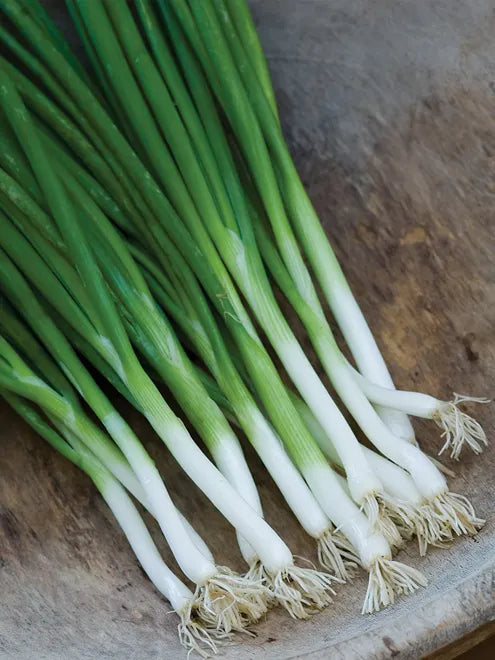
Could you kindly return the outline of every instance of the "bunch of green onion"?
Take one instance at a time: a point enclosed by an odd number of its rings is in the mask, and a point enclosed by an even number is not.
[[[0,394],[48,443],[88,474],[110,507],[147,575],[180,616],[179,635],[184,645],[205,655],[216,650],[217,641],[261,618],[271,605],[280,604],[294,617],[304,618],[330,604],[336,588],[360,566],[370,574],[362,612],[373,612],[427,583],[422,573],[392,558],[406,539],[416,535],[421,555],[429,545],[443,546],[456,535],[475,534],[483,523],[465,497],[449,491],[443,468],[419,448],[408,415],[433,419],[442,430],[443,446],[456,459],[466,443],[478,454],[487,442],[481,426],[458,407],[461,402],[486,400],[457,396],[449,403],[425,394],[396,390],[384,361],[299,178],[284,140],[267,65],[245,0],[65,0],[90,65],[88,70],[78,61],[38,0],[0,0],[2,14],[0,76]],[[97,383],[97,371],[146,417],[180,466],[235,528],[247,571],[242,575],[217,564],[206,543],[176,508],[161,475],[138,438]],[[287,545],[264,519],[258,491],[236,434],[240,430],[251,444],[302,527],[315,541],[320,569],[296,561]],[[334,390],[372,448],[359,441],[281,311],[274,292],[279,292],[295,311]],[[163,562],[132,498],[153,515],[190,586],[186,586]],[[351,365],[338,347],[327,320],[326,305],[333,314],[356,365]],[[164,384],[205,446],[200,447],[162,395]],[[280,379],[280,363],[288,378]]]

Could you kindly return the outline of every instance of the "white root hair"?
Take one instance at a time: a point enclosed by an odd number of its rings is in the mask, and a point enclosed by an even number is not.
[[[297,606],[293,610],[289,603],[283,605],[294,618],[306,618],[310,614],[322,609],[331,603],[335,592],[332,585],[337,579],[327,573],[313,568],[306,568],[293,565],[278,572],[272,579],[272,588],[274,596],[280,604],[281,597],[285,597],[287,588],[299,595]],[[301,617],[296,614],[297,609],[302,615]]]
[[[271,593],[272,600],[271,604],[280,604],[294,619],[305,619],[330,604],[335,593],[332,584],[342,581],[325,572],[319,571],[315,568],[309,568],[292,565],[285,568],[275,574],[270,574],[261,563],[257,561],[257,565],[250,568],[250,573],[258,576],[262,576]]]
[[[218,652],[218,641],[213,641],[212,635],[216,638],[229,638],[230,634],[224,633],[219,635],[217,630],[212,631],[208,629],[200,619],[196,615],[191,604],[184,612],[178,613],[180,617],[180,622],[178,625],[178,636],[180,642],[188,652],[187,657],[194,651],[203,658],[210,657]]]
[[[359,558],[355,549],[349,540],[340,531],[329,528],[318,538],[317,543],[318,560],[321,566],[326,570],[333,574],[337,578],[345,581],[353,577],[354,572],[360,564]]]
[[[454,533],[458,536],[465,535],[474,535],[486,522],[484,519],[478,518],[472,505],[468,499],[462,495],[447,491],[430,500],[429,505],[432,511],[432,515],[452,533]]]
[[[436,547],[447,547],[453,539],[453,535],[473,535],[482,527],[485,521],[477,517],[472,505],[466,497],[448,491],[419,506],[412,506],[402,502],[398,503],[392,499],[389,505],[390,516],[404,538],[411,537],[411,532],[417,537],[420,555],[425,556],[429,544]],[[395,509],[391,508],[395,503]]]
[[[391,505],[388,503],[392,500],[385,495],[379,494],[367,496],[361,505],[361,507],[368,519],[373,530],[385,537],[385,538],[393,550],[398,550],[403,544],[403,540],[399,531],[390,514]]]
[[[394,524],[398,531],[402,539],[410,540],[415,532],[415,517],[417,513],[417,507],[403,500],[401,500],[384,492],[381,496],[381,504],[387,515]]]
[[[238,575],[227,567],[217,567],[217,573],[203,585],[198,585],[195,594],[194,606],[200,619],[206,623],[209,631],[215,630],[221,634],[234,631],[241,632],[246,632],[246,626],[262,617],[267,611],[267,601],[270,595],[267,588],[261,580],[257,580],[250,577]]]
[[[444,521],[440,520],[431,505],[427,503],[416,505],[384,495],[384,501],[388,509],[390,517],[395,524],[403,539],[410,540],[413,536],[417,537],[420,556],[425,556],[428,545],[439,547],[447,547],[452,539],[452,533],[448,526]]]
[[[484,431],[479,422],[459,409],[458,405],[466,402],[485,403],[489,403],[490,399],[466,396],[454,393],[453,401],[442,403],[434,414],[433,418],[436,423],[442,430],[441,438],[445,438],[444,444],[439,452],[440,456],[444,451],[450,450],[450,457],[458,460],[464,444],[467,444],[475,454],[479,455],[487,444],[487,439]]]
[[[418,541],[418,545],[420,556],[425,556],[429,545],[436,547],[443,548],[448,547],[453,538],[451,528],[445,521],[439,518],[431,504],[426,503],[413,510],[413,522],[416,536]]]
[[[403,595],[411,594],[421,586],[425,587],[427,584],[427,579],[421,572],[411,567],[399,562],[379,557],[369,569],[369,579],[367,592],[363,603],[362,614],[375,612],[394,603],[397,595],[405,594]]]
[[[267,586],[268,580],[267,574],[262,563],[257,559],[251,564],[249,569],[245,575],[248,580],[253,581],[257,583],[261,583],[266,586]],[[268,587],[268,605],[273,604],[272,602],[271,593]]]

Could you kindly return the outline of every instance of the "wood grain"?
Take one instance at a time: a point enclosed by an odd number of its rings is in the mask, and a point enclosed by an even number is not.
[[[399,386],[448,397],[452,391],[493,397],[495,378],[495,40],[495,14],[491,0],[397,2],[393,0],[258,0],[251,2],[270,63],[286,135],[303,178]],[[0,591],[0,657],[19,660],[183,658],[176,639],[175,620],[142,573],[110,515],[87,479],[46,447],[8,408],[0,409]],[[429,588],[377,615],[362,618],[358,611],[365,587],[364,575],[339,591],[334,605],[308,622],[294,622],[277,610],[256,628],[257,637],[240,639],[222,655],[230,659],[333,658],[421,658],[495,618],[494,593],[495,535],[493,490],[495,459],[493,444],[479,460],[466,452],[450,487],[469,496],[479,513],[489,521],[478,537],[457,542],[449,551],[434,550],[422,560],[411,543],[401,558],[422,569],[430,580]],[[127,416],[159,464],[175,500],[212,547],[219,562],[242,568],[232,530],[179,470],[143,420],[123,406]],[[247,450],[260,490],[267,518],[288,542],[295,553],[315,560],[313,543],[299,528],[257,460]],[[428,423],[416,424],[422,446],[433,451],[440,446],[437,430]],[[495,413],[494,405],[476,410],[492,441]],[[45,2],[68,32],[61,2]],[[175,565],[161,541],[164,556]]]

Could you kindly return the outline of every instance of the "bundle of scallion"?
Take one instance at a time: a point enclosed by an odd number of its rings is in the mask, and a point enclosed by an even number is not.
[[[46,213],[30,198],[30,216],[15,207],[13,194],[7,204],[11,217],[2,216],[2,288],[56,357],[126,456],[137,475],[158,521],[174,552],[182,556],[181,568],[197,583],[199,608],[205,619],[214,614],[219,629],[239,629],[244,621],[257,620],[266,610],[267,589],[256,576],[248,575],[242,578],[202,557],[185,557],[186,539],[171,534],[167,513],[160,504],[165,496],[163,484],[139,442],[95,385],[12,261],[16,262],[40,293],[55,317],[59,316],[87,341],[120,379],[135,403],[165,442],[178,462],[249,543],[274,586],[274,595],[300,616],[306,615],[305,607],[322,607],[329,602],[332,591],[330,576],[308,568],[294,566],[289,549],[247,502],[256,492],[238,444],[221,412],[203,389],[173,333],[157,310],[140,274],[115,231],[89,212],[97,210],[89,196],[76,197],[82,190],[66,175],[63,183],[30,118],[8,77],[3,76],[4,106],[23,144],[29,144],[25,151],[51,215]],[[159,367],[221,468],[243,493],[242,499],[204,455],[169,408],[137,360],[111,296],[119,297],[125,291],[128,300],[120,309],[133,339],[148,345],[158,358]],[[78,269],[73,269],[69,263],[71,243],[76,248],[71,252]],[[87,229],[83,223],[89,220],[92,225]],[[90,251],[88,238],[95,249]],[[233,600],[222,605],[222,599]],[[71,190],[68,181],[76,185]]]
[[[414,582],[397,580],[403,572],[417,577],[417,573],[399,564],[391,562],[391,550],[385,538],[373,531],[366,518],[352,503],[340,486],[334,474],[292,407],[287,394],[259,339],[255,335],[246,313],[242,310],[236,293],[199,219],[193,228],[208,256],[208,272],[202,271],[202,283],[213,279],[210,272],[215,269],[237,306],[237,314],[226,314],[240,341],[249,367],[264,395],[264,403],[272,409],[274,418],[283,431],[297,464],[313,482],[312,489],[318,491],[316,497],[323,502],[322,506],[336,524],[347,528],[347,534],[358,548],[361,560],[371,570],[370,593],[374,595],[378,588],[378,595],[371,601],[386,604],[392,600],[395,590],[403,592],[405,582],[408,589],[414,588]],[[305,615],[305,607],[296,609],[290,602],[295,599],[294,586],[290,587],[288,599],[285,578],[297,579],[297,584],[303,591],[306,606],[320,606],[326,602],[324,592],[328,585],[325,577],[306,569],[291,567],[288,574],[286,569],[281,573],[270,568],[266,574],[266,560],[255,571],[268,579],[270,572],[276,576],[270,579],[276,597],[283,602],[291,612],[300,616]],[[174,182],[182,196],[178,195],[176,202],[187,202],[189,211],[193,213],[194,207],[188,200],[182,179],[176,174]],[[218,285],[212,281],[212,298],[220,305],[220,311],[225,314],[225,308],[230,299],[218,295]],[[383,582],[381,587],[373,578],[377,570],[389,574],[389,580]],[[169,220],[178,220],[165,204],[165,198],[160,198],[162,209],[168,211]],[[169,172],[174,173],[174,164],[170,156],[166,162]],[[163,160],[163,151],[154,153],[158,164]],[[181,234],[177,231],[173,238],[182,237],[187,230],[180,226]],[[147,117],[141,105],[141,123]],[[98,5],[88,4],[91,13]],[[281,399],[281,404],[276,402],[275,391]],[[105,24],[100,22],[102,17],[98,15],[98,24]],[[245,318],[241,326],[238,318]],[[332,486],[328,490],[327,482]],[[164,241],[160,235],[162,246]]]
[[[363,612],[376,611],[427,582],[420,572],[392,559],[406,537],[417,536],[421,554],[462,534],[473,534],[482,524],[467,499],[449,491],[445,476],[416,443],[408,414],[436,420],[455,459],[466,442],[477,453],[487,441],[481,426],[457,407],[465,400],[486,401],[456,396],[449,404],[423,394],[397,391],[297,174],[284,141],[266,63],[245,0],[134,0],[134,13],[126,0],[65,0],[91,65],[90,74],[81,66],[37,0],[0,0],[6,27],[0,29],[5,55],[0,61],[0,286],[9,303],[2,301],[0,384],[2,394],[54,447],[87,472],[110,505],[147,573],[181,615],[181,636],[186,646],[216,650],[212,637],[243,629],[276,601],[300,619],[330,603],[335,578],[343,580],[358,563],[370,573]],[[216,564],[207,547],[177,511],[158,472],[141,443],[90,375],[78,353],[116,387],[147,419],[183,469],[234,527],[248,570],[244,577]],[[264,520],[257,489],[231,422],[243,430],[304,530],[316,539],[320,564],[332,574],[295,564],[289,548]],[[376,451],[361,444],[307,357],[277,303],[274,286],[281,291],[295,311],[341,401]],[[194,594],[170,576],[122,485],[154,515],[182,570],[195,586]],[[344,357],[336,343],[303,255],[307,258],[356,362],[357,371]],[[164,382],[216,463],[215,468],[168,405],[156,385]],[[268,349],[273,350],[299,395],[284,384]],[[86,417],[74,387],[105,428],[109,436]]]

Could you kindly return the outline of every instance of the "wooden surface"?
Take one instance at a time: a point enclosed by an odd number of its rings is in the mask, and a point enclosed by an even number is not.
[[[428,660],[451,660],[454,658],[459,658],[459,660],[492,660],[495,649],[495,620],[481,626],[472,632],[439,649],[432,654],[428,656]]]
[[[257,0],[252,3],[272,69],[284,126],[299,168],[361,304],[400,386],[448,397],[452,391],[493,397],[495,378],[495,39],[495,17],[492,0],[398,2],[394,0]],[[183,658],[176,639],[175,619],[140,571],[124,539],[88,480],[45,446],[6,407],[0,410],[0,594],[0,658],[22,660]],[[459,541],[449,551],[433,550],[422,560],[411,543],[400,558],[422,569],[430,581],[428,588],[372,617],[358,614],[365,589],[364,575],[340,590],[333,606],[306,622],[295,622],[278,609],[256,628],[257,637],[240,639],[222,654],[228,659],[345,658],[420,658],[448,644],[494,618],[495,527],[493,518],[494,444],[495,405],[476,410],[493,444],[478,460],[466,451],[450,487],[469,496],[479,513],[489,520],[478,537]],[[143,420],[130,413],[129,418],[159,464],[176,501],[210,543],[218,561],[242,569],[233,532],[170,460]],[[267,518],[289,543],[294,553],[315,559],[313,543],[298,527],[265,473],[249,451]],[[423,448],[439,448],[438,432],[431,424],[415,425]]]

